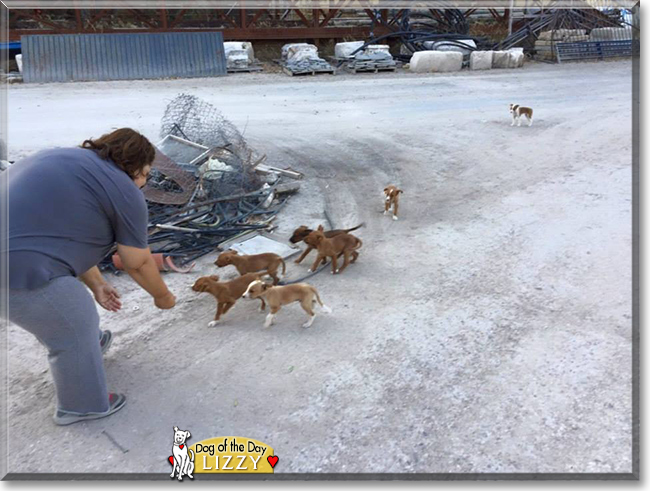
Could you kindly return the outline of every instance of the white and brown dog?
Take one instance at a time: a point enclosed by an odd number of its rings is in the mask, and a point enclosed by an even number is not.
[[[316,288],[306,283],[300,283],[283,286],[273,286],[259,280],[251,283],[243,296],[245,298],[264,298],[270,309],[264,324],[264,328],[269,328],[274,322],[275,316],[282,306],[295,302],[299,302],[309,317],[308,321],[302,326],[309,329],[314,321],[315,315],[313,308],[316,301],[317,301],[324,313],[331,313],[331,309],[322,303]]]
[[[189,431],[184,431],[175,426],[174,428],[173,457],[170,457],[173,468],[170,477],[174,479],[174,475],[177,471],[177,477],[179,481],[182,481],[183,474],[191,479],[193,479],[194,463],[194,452],[187,447],[186,440],[190,438],[191,435]]]
[[[393,185],[388,185],[383,191],[385,211],[384,209],[384,215],[388,214],[391,206],[393,210],[393,220],[398,220],[397,213],[398,215],[399,198],[399,194],[404,192]]]
[[[528,126],[531,126],[533,122],[533,109],[529,107],[526,107],[515,104],[510,104],[510,113],[512,117],[512,122],[511,126],[515,126],[516,121],[518,126],[521,126],[521,117],[524,116],[528,119]]]

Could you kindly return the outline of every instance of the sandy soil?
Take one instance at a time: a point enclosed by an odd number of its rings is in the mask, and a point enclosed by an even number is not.
[[[281,74],[242,74],[215,79],[28,85],[9,87],[9,153],[12,160],[46,147],[72,145],[116,127],[133,126],[157,142],[160,119],[167,103],[180,92],[195,94],[216,105],[274,165],[291,166],[305,173],[303,188],[279,216],[276,236],[287,239],[295,225],[324,223],[325,208],[338,228],[367,222],[358,234],[364,242],[359,261],[337,278],[325,272],[310,279],[334,313],[318,316],[311,330],[300,328],[305,316],[298,306],[282,309],[273,328],[261,330],[264,317],[252,303],[239,302],[218,328],[207,328],[215,309],[213,298],[189,290],[195,277],[216,271],[208,255],[193,274],[165,276],[179,300],[175,309],[163,312],[126,276],[108,278],[123,294],[124,308],[118,313],[101,312],[102,326],[115,332],[114,342],[105,359],[110,388],[128,394],[127,408],[107,419],[60,428],[51,421],[55,401],[44,349],[28,334],[13,325],[9,330],[9,472],[167,472],[174,425],[191,430],[195,441],[224,434],[251,437],[271,445],[281,460],[275,472],[631,472],[631,61],[559,65],[528,65],[522,69],[445,75],[381,74],[291,78]],[[399,222],[383,216],[380,191],[390,182],[404,188]],[[534,126],[511,128],[507,106],[511,101],[534,107]],[[305,273],[306,265],[290,265],[290,278]]]

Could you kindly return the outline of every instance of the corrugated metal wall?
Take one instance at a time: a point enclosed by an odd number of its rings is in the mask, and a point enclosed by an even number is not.
[[[22,36],[23,78],[25,82],[52,82],[114,80],[204,77],[223,75],[227,73],[222,33],[218,32],[195,33],[140,33],[106,34],[34,35]]]

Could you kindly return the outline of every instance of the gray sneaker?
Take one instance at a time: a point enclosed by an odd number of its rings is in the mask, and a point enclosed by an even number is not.
[[[112,334],[110,330],[103,330],[105,331],[101,331],[100,340],[100,345],[102,354],[105,354],[109,348],[112,342]]]
[[[109,408],[107,411],[99,413],[78,413],[58,409],[53,417],[55,424],[63,426],[82,421],[98,419],[106,417],[120,410],[126,404],[126,398],[124,394],[109,393]]]

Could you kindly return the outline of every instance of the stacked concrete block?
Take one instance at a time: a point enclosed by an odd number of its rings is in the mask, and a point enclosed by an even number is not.
[[[548,31],[541,32],[535,43],[535,48],[538,58],[554,60],[556,56],[554,45],[557,43],[564,43],[587,42],[592,40],[585,29],[557,29]]]
[[[595,28],[591,30],[590,37],[590,41],[607,41],[630,40],[632,39],[632,27],[620,28],[609,27],[607,28]]]
[[[282,57],[281,64],[286,71],[293,75],[295,74],[323,72],[333,73],[333,68],[328,62],[318,56],[318,49],[315,45],[304,43],[292,43],[282,46]]]
[[[463,60],[463,54],[458,52],[448,51],[420,51],[413,54],[410,61],[410,71],[417,73],[446,72],[461,71]]]
[[[296,63],[307,60],[319,60],[318,49],[315,45],[304,43],[290,43],[284,45],[282,48],[282,60],[291,63]]]
[[[583,39],[587,34],[585,29],[558,29],[554,30],[541,32],[538,38],[539,41],[550,41],[552,40],[556,42],[572,42],[578,39]]]
[[[228,70],[231,71],[259,69],[256,65],[252,43],[236,41],[234,42],[224,42],[224,49]]]
[[[246,54],[250,63],[252,63],[255,61],[254,56],[254,51],[251,42],[246,42],[235,41],[233,42],[224,42],[224,50],[227,58],[229,53],[232,51],[238,51],[243,50]]]
[[[493,58],[493,51],[473,51],[470,56],[470,70],[483,70],[492,68]]]

